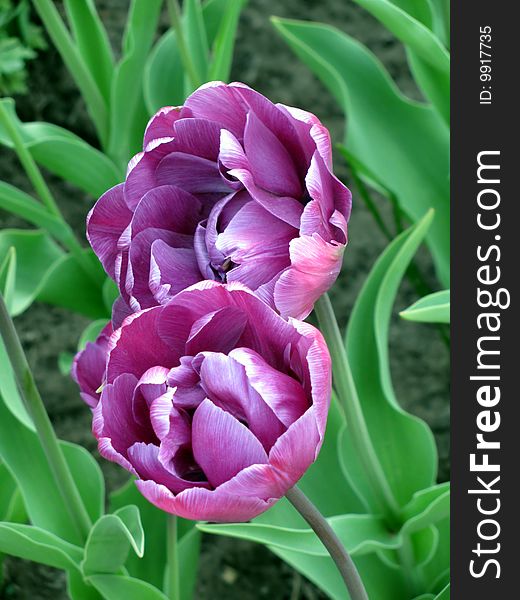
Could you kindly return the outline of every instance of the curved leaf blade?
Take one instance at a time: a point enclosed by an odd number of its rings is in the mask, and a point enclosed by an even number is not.
[[[399,313],[402,318],[406,320],[412,321],[434,323],[450,323],[450,290],[443,290],[428,295],[422,298],[403,311]]]

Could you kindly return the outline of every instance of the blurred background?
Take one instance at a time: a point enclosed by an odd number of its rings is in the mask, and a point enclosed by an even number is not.
[[[271,15],[330,23],[362,42],[380,58],[400,88],[411,98],[421,98],[408,70],[404,50],[391,34],[366,12],[348,0],[250,0],[240,18],[231,79],[247,83],[274,101],[301,107],[315,113],[330,129],[333,141],[338,142],[343,138],[345,124],[342,112],[328,92],[276,33],[269,20]],[[22,121],[45,121],[65,127],[96,146],[96,136],[78,91],[52,44],[46,38],[33,11],[30,16],[30,28],[24,31],[6,31],[2,16],[18,4],[18,0],[0,0],[0,94],[15,97],[18,115]],[[449,350],[436,327],[401,320],[396,314],[417,299],[417,294],[405,278],[398,297],[390,334],[390,357],[396,395],[406,409],[426,420],[435,433],[440,457],[439,481],[449,480]],[[55,307],[36,303],[14,320],[59,437],[81,444],[97,455],[90,429],[91,413],[82,402],[75,384],[58,370],[58,355],[63,351],[74,352],[80,334],[88,323],[86,318]],[[326,597],[262,546],[218,536],[205,536],[196,598],[201,600],[320,599]],[[335,172],[352,190],[355,200],[349,227],[349,242],[341,275],[331,293],[340,324],[345,325],[357,294],[375,260],[386,245],[386,240],[357,194],[344,160],[339,154],[335,156]],[[5,564],[5,578],[0,591],[0,599],[66,599],[64,574],[49,568],[9,557]],[[62,180],[44,173],[65,218],[84,240],[85,216],[95,200]],[[128,0],[95,0],[100,16],[108,31],[114,51],[118,51],[128,8]],[[31,193],[27,179],[13,152],[0,146],[0,178]],[[110,489],[123,483],[126,472],[105,461],[100,461]],[[427,280],[434,286],[435,280],[429,253],[422,249],[416,259]],[[23,221],[0,211],[0,228],[28,227]],[[375,196],[382,214],[390,219],[389,203]],[[168,29],[168,18],[165,10],[158,35]]]

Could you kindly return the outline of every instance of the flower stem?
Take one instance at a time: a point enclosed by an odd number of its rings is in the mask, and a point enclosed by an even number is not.
[[[168,572],[167,595],[170,600],[180,600],[179,575],[178,541],[177,524],[177,516],[175,515],[169,514],[167,524],[167,548]]]
[[[85,541],[91,528],[92,524],[62,451],[38,390],[13,323],[8,313],[2,296],[0,293],[0,331],[18,387],[20,395],[35,426],[38,436],[54,478],[67,510],[81,540]]]
[[[331,356],[333,368],[334,385],[346,418],[350,435],[357,453],[366,473],[379,508],[389,525],[393,528],[399,525],[399,507],[387,480],[380,462],[374,448],[363,413],[344,344],[330,300],[326,293],[316,302],[315,309],[320,327],[328,346]]]
[[[76,259],[78,263],[90,278],[98,285],[99,281],[99,274],[95,266],[84,253],[80,244],[62,214],[34,159],[24,143],[19,130],[12,121],[5,107],[5,100],[0,100],[0,124],[3,125],[13,144],[14,149],[32,185],[48,212],[62,222],[62,231],[59,236],[54,233]]]
[[[167,0],[168,10],[173,30],[175,31],[177,44],[184,68],[185,68],[192,85],[193,89],[197,88],[203,83],[191,58],[184,34],[181,11],[177,0]]]
[[[287,492],[286,497],[309,524],[330,554],[336,565],[344,581],[350,596],[351,600],[368,600],[368,596],[362,581],[355,565],[347,551],[327,521],[314,505],[297,486]]]

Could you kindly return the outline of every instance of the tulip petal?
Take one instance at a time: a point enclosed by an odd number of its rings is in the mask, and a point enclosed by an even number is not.
[[[186,480],[164,468],[158,458],[159,448],[153,444],[136,443],[129,449],[128,453],[131,462],[137,472],[138,476],[143,480],[150,480],[157,483],[163,485],[173,492],[178,493],[190,488],[204,487],[208,486],[207,482],[197,482]]]
[[[253,464],[267,463],[267,456],[261,444],[255,436],[231,414],[219,408],[207,398],[197,408],[193,417],[192,430],[192,444],[194,457],[203,470],[209,482],[215,487],[228,480],[241,470]]]
[[[149,277],[149,289],[158,303],[162,304],[177,293],[199,281],[201,277],[194,250],[185,248],[173,248],[160,239],[153,242],[151,249]]]
[[[101,262],[105,270],[110,277],[115,279],[115,273],[114,264],[119,253],[118,242],[120,237],[131,221],[132,214],[125,201],[123,193],[124,184],[119,184],[107,191],[97,202],[87,216],[87,237],[91,246]]]
[[[228,86],[221,82],[211,82],[202,86],[187,98],[184,105],[191,111],[193,117],[206,119],[217,122],[224,128],[228,130],[238,137],[241,137],[245,124],[246,111],[242,104],[237,98],[233,90]]]
[[[341,269],[343,253],[345,246],[336,242],[330,243],[326,242],[317,234],[293,239],[290,244],[291,267],[282,274],[276,284],[274,297],[276,306],[284,318],[292,316],[298,319],[303,319],[310,314],[317,299],[329,289],[335,281]]]
[[[154,115],[150,119],[145,130],[143,146],[146,147],[149,143],[158,138],[173,137],[174,133],[174,124],[180,117],[180,107],[167,106],[162,108]]]
[[[251,386],[247,378],[245,368],[230,356],[214,352],[206,352],[200,368],[201,385],[207,395],[215,405],[231,414],[240,421],[244,421],[254,435],[262,444],[265,450],[268,451],[285,429],[281,421],[275,414],[272,408]]]
[[[216,163],[219,151],[220,135],[221,124],[217,122],[199,118],[184,118],[179,120],[175,124],[175,147],[176,151],[201,157]]]
[[[246,348],[236,348],[228,355],[244,367],[249,385],[256,390],[265,403],[269,406],[278,419],[287,427],[299,418],[309,407],[310,403],[300,383],[288,375],[279,371],[268,365],[258,353]]]
[[[200,201],[194,196],[177,187],[170,185],[164,185],[153,188],[145,194],[137,206],[132,219],[131,228],[132,237],[149,228],[154,228],[184,234],[193,235],[202,213],[202,207]]]
[[[256,184],[261,187],[277,195],[298,198],[302,195],[302,187],[293,161],[289,153],[277,136],[260,121],[254,112],[250,111],[247,116],[244,134],[244,149]]]
[[[234,347],[240,338],[245,328],[247,321],[247,314],[236,307],[228,306],[209,313],[196,321],[191,328],[190,335],[186,344],[186,354],[193,356],[203,351],[220,352],[228,353]]]
[[[155,174],[157,185],[173,185],[179,187],[188,192],[193,194],[218,193],[230,193],[230,188],[223,179],[216,163],[200,157],[178,152],[171,152],[161,160],[157,167]]]
[[[275,503],[276,499],[265,501],[259,498],[245,497],[223,493],[218,490],[209,490],[198,488],[188,489],[175,496],[164,486],[151,481],[145,481],[137,480],[136,484],[141,493],[153,504],[162,510],[192,520],[204,520],[214,522],[246,522],[264,512]]]

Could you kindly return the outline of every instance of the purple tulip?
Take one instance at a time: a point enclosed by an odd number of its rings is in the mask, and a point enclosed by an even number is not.
[[[113,332],[112,324],[110,321],[102,330],[94,342],[88,342],[83,350],[77,353],[74,359],[71,372],[71,376],[80,388],[80,394],[84,401],[92,408],[96,406],[99,400],[100,394],[100,389],[104,381],[109,337]]]
[[[204,279],[245,284],[284,317],[305,318],[311,311],[316,300],[331,287],[340,270],[347,237],[347,226],[351,205],[351,193],[332,173],[331,143],[328,131],[315,116],[302,110],[275,104],[245,85],[213,82],[196,90],[181,108],[165,107],[151,119],[144,136],[144,150],[130,161],[125,182],[111,189],[100,198],[88,217],[87,229],[90,242],[108,274],[117,282],[123,298],[133,312],[164,303],[181,290]]]
[[[133,314],[110,336],[104,386],[99,401],[93,412],[93,431],[98,440],[100,455],[119,464],[136,476],[138,489],[151,502],[163,510],[186,518],[221,522],[246,521],[262,513],[294,486],[317,456],[323,440],[331,391],[331,366],[328,351],[320,332],[309,324],[291,319],[286,321],[244,286],[206,281],[195,285],[177,295],[168,303]]]

